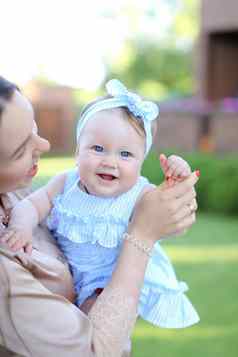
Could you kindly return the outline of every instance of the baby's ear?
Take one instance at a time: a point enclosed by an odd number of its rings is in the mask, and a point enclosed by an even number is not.
[[[78,166],[79,154],[79,144],[78,144],[75,151],[75,157],[76,163]]]
[[[158,127],[158,125],[157,120],[156,119],[152,121],[152,123],[151,128],[152,136],[153,142],[157,133]]]

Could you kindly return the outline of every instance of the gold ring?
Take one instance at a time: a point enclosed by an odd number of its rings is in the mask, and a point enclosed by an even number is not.
[[[195,210],[194,211],[194,206],[192,204],[188,204],[188,207],[190,211],[191,216],[193,214]]]

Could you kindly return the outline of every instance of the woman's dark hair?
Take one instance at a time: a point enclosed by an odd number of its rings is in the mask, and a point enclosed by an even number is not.
[[[1,116],[5,108],[7,102],[10,101],[15,91],[16,90],[20,91],[18,87],[14,84],[10,82],[4,78],[0,76],[0,123],[1,121]]]

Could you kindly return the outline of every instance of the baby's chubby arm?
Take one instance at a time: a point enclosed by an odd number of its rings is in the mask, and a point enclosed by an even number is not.
[[[54,198],[63,191],[66,176],[65,172],[56,176],[49,181],[48,184],[34,192],[14,206],[11,213],[10,221],[8,227],[0,238],[2,242],[6,243],[11,250],[16,251],[23,248],[26,253],[31,254],[32,248],[32,233],[34,228],[49,214],[52,207],[52,202]]]

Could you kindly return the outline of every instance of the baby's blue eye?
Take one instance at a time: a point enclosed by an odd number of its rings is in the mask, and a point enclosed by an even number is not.
[[[99,145],[95,145],[92,147],[94,151],[99,152],[103,152],[103,147]]]
[[[120,153],[122,157],[127,158],[133,155],[129,152],[127,151],[121,151],[121,153]]]

